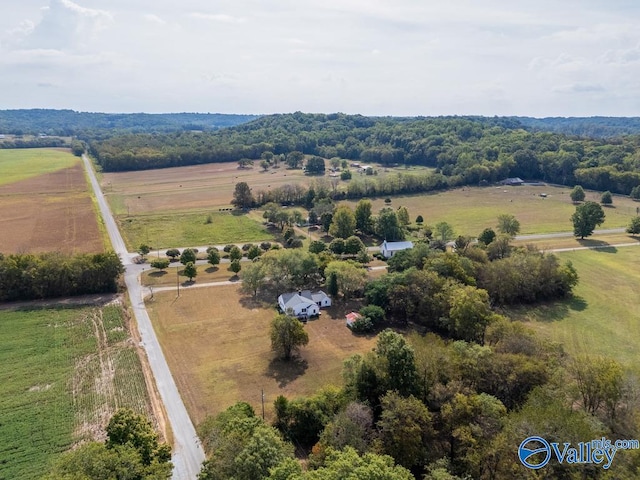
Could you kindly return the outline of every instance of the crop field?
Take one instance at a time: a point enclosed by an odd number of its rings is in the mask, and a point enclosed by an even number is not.
[[[392,197],[391,208],[396,209],[403,205],[408,209],[412,223],[419,214],[423,216],[425,224],[432,226],[441,221],[446,221],[452,226],[456,235],[466,235],[477,236],[486,227],[496,228],[497,216],[504,213],[514,215],[521,223],[521,234],[535,234],[573,231],[573,226],[570,218],[576,208],[569,198],[570,189],[565,187],[540,186],[492,187],[466,187],[430,194]],[[640,205],[627,197],[614,196],[613,206],[605,208],[606,219],[603,225],[597,228],[607,229],[627,226]],[[372,199],[374,214],[385,206],[384,198]],[[600,201],[600,193],[586,191],[586,200]],[[355,208],[356,201],[345,202]],[[544,193],[546,198],[540,197]]]
[[[26,149],[24,150],[0,150],[0,251],[4,253],[58,251],[69,253],[91,253],[104,251],[103,233],[99,227],[95,208],[82,165],[78,159],[67,152],[52,150]],[[24,167],[26,173],[22,175],[18,166]],[[3,181],[7,178],[14,179],[9,183]],[[38,174],[39,167],[46,173]]]
[[[619,248],[611,247],[606,249],[577,251],[556,254],[562,261],[570,260],[578,271],[580,281],[574,292],[574,298],[540,306],[517,309],[510,312],[511,316],[525,321],[549,340],[562,343],[569,354],[574,355],[592,354],[606,356],[614,358],[628,368],[640,374],[640,353],[638,349],[640,342],[640,305],[637,300],[640,289],[640,249],[636,247]]]
[[[155,294],[154,300],[146,302],[151,318],[172,372],[193,421],[197,424],[209,414],[216,414],[238,401],[247,401],[259,412],[261,408],[261,392],[264,388],[266,414],[272,416],[274,399],[281,394],[292,397],[311,394],[323,385],[341,385],[342,361],[353,354],[369,351],[374,346],[375,338],[356,336],[345,326],[344,314],[350,310],[335,307],[323,312],[318,320],[309,321],[305,327],[309,335],[309,345],[301,348],[298,360],[287,363],[275,359],[270,347],[269,329],[271,321],[276,314],[275,308],[254,302],[251,298],[240,294],[237,286],[231,285],[182,291],[177,299],[174,291]]]
[[[118,407],[128,407],[151,417],[145,381],[135,345],[127,332],[126,323],[121,307],[115,305],[101,308],[71,308],[0,311],[0,337],[2,341],[0,352],[0,384],[2,388],[0,399],[0,478],[15,479],[40,478],[57,455],[81,441],[104,438],[103,428]]]

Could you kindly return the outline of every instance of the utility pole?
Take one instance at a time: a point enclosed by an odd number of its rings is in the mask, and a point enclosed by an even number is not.
[[[264,389],[262,389],[262,393],[261,397],[262,403],[262,414],[263,422],[265,419],[265,415],[264,398]]]
[[[177,295],[179,298],[180,293],[179,286],[179,267],[176,267],[176,271],[177,287]]]

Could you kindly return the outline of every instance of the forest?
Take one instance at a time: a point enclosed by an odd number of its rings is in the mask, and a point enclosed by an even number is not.
[[[514,177],[565,185],[579,184],[586,188],[628,195],[635,186],[640,184],[640,155],[638,151],[640,136],[634,135],[605,139],[572,136],[529,129],[517,119],[504,117],[452,117],[416,118],[366,117],[358,115],[294,113],[268,116],[234,127],[213,132],[176,132],[164,134],[128,134],[89,142],[89,149],[105,172],[170,167],[205,163],[256,160],[279,155],[281,159],[300,154],[393,166],[421,165],[434,168],[439,181],[427,181],[412,192],[459,185],[480,185]],[[407,193],[401,190],[385,193]]]

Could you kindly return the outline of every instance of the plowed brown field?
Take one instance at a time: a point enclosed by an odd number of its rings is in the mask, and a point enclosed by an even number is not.
[[[96,253],[104,250],[103,238],[98,226],[96,215],[81,163],[79,161],[75,166],[13,183],[0,186],[0,253],[16,253],[54,251],[69,253]]]

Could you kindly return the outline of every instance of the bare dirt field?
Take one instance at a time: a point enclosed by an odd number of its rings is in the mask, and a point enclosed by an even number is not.
[[[98,225],[94,207],[82,166],[79,160],[73,167],[0,186],[0,251],[4,253],[57,251],[72,253],[87,253],[104,251],[103,237]]]
[[[281,394],[291,397],[311,394],[324,385],[341,385],[342,362],[351,355],[372,350],[376,337],[355,336],[345,325],[344,314],[351,310],[349,305],[323,310],[319,319],[307,322],[305,328],[309,335],[309,344],[301,349],[299,358],[289,363],[274,359],[269,336],[270,322],[276,314],[275,308],[255,302],[249,297],[241,295],[236,285],[182,291],[178,299],[174,292],[157,293],[147,306],[172,372],[192,419],[197,424],[209,414],[216,414],[238,401],[245,401],[251,404],[257,412],[261,412],[261,392],[264,388],[266,414],[271,417],[275,398]]]

